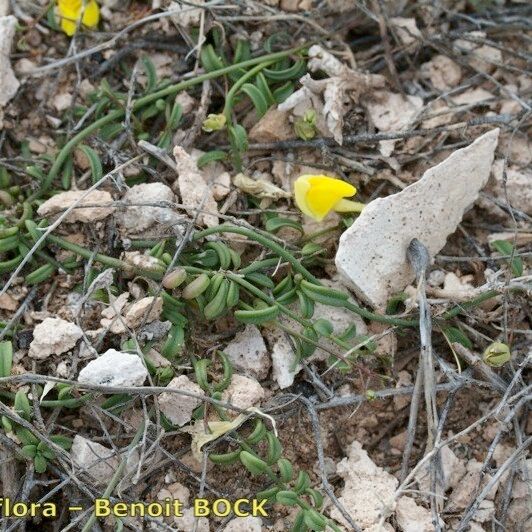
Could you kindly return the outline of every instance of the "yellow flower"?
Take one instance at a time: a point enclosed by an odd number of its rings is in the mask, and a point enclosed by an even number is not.
[[[302,175],[295,181],[294,186],[295,201],[297,205],[302,212],[318,221],[323,220],[331,210],[338,212],[360,212],[364,208],[364,204],[345,199],[356,194],[356,189],[353,185],[341,180],[323,175]]]
[[[81,18],[81,22],[84,26],[91,28],[95,28],[99,22],[100,14],[99,7],[95,0],[86,0],[84,8],[83,4],[84,4],[83,0],[57,0],[58,13],[61,18],[61,28],[68,36],[72,36],[76,31],[79,19]],[[83,14],[82,19],[81,17],[82,12]]]

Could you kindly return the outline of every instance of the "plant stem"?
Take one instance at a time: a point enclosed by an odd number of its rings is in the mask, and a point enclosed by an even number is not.
[[[291,264],[294,270],[302,275],[307,280],[321,287],[322,283],[301,264],[293,255],[280,245],[261,234],[247,228],[224,224],[198,232],[194,235],[193,239],[196,240],[212,234],[221,233],[234,233],[239,234],[256,241],[268,248]],[[403,319],[374,313],[355,304],[356,303],[347,300],[344,307],[365,318],[395,326],[406,327],[413,327],[417,325],[418,321],[414,319]]]
[[[194,78],[177,83],[140,98],[133,102],[132,108],[133,112],[161,98],[164,98],[196,85],[200,84],[204,81],[216,78],[240,69],[250,67],[262,63],[271,63],[298,52],[308,45],[304,45],[288,50],[265,55],[251,59],[200,75]],[[88,136],[102,127],[112,122],[121,118],[125,115],[124,109],[118,109],[97,120],[88,126],[68,141],[58,154],[48,174],[42,183],[40,189],[35,192],[29,197],[28,201],[31,201],[41,196],[51,185],[53,181],[58,175],[61,168],[65,160],[75,147]]]
[[[228,92],[226,96],[223,112],[226,118],[229,124],[231,120],[231,113],[233,106],[233,100],[237,93],[245,82],[259,73],[263,69],[269,66],[275,62],[271,60],[262,62],[247,72],[238,79],[231,88]]]

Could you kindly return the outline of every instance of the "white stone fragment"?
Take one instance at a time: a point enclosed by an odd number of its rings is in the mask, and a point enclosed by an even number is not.
[[[418,505],[412,497],[403,496],[398,499],[396,509],[396,518],[399,529],[405,532],[432,532],[434,529],[430,510]]]
[[[175,146],[173,152],[176,163],[178,177],[177,184],[182,202],[185,206],[196,209],[202,209],[198,216],[198,222],[209,227],[218,225],[218,208],[214,198],[212,188],[206,183],[202,174],[199,170],[192,156],[187,153],[181,146]],[[195,216],[196,213],[190,211],[189,216]]]
[[[407,95],[406,97],[401,94],[388,91],[376,91],[372,96],[372,100],[367,103],[367,110],[370,118],[373,123],[381,132],[396,131],[401,131],[409,128],[423,108],[423,99],[417,96]],[[382,155],[387,157],[391,155],[395,146],[396,140],[385,140],[379,142],[379,149]]]
[[[421,74],[425,77],[429,78],[434,88],[443,91],[447,91],[451,88],[459,84],[461,77],[461,70],[460,66],[447,56],[439,54],[434,56],[431,60],[421,65]]]
[[[292,385],[296,374],[301,370],[302,366],[296,363],[296,356],[290,343],[283,332],[278,330],[268,330],[265,333],[271,348],[272,375],[278,384],[280,389],[284,389]]]
[[[395,30],[400,41],[405,45],[409,45],[417,42],[421,42],[422,34],[417,26],[415,18],[393,17],[389,19],[390,23]]]
[[[184,395],[178,393],[164,392],[159,397],[159,406],[162,413],[175,425],[182,426],[191,420],[193,411],[201,404],[201,399]],[[195,394],[200,397],[205,397],[203,390],[197,384],[193,382],[185,375],[181,375],[173,378],[167,386],[167,388],[174,389]]]
[[[238,371],[261,380],[267,377],[271,365],[266,346],[263,338],[258,328],[254,325],[247,325],[244,330],[238,333],[235,337],[224,349],[224,353],[226,353],[234,368]]]
[[[16,78],[12,69],[10,59],[11,49],[16,30],[17,20],[14,15],[0,17],[0,107],[4,106],[15,96],[20,84]]]
[[[233,519],[228,523],[224,529],[224,532],[261,532],[262,528],[262,521],[259,517],[253,516],[248,516],[246,517],[237,517]]]
[[[29,352],[29,356],[35,359],[44,359],[53,354],[61,354],[69,350],[74,347],[76,343],[83,335],[82,330],[75,324],[59,318],[46,318],[44,321],[36,326],[33,332],[33,340],[30,345]]]
[[[504,160],[496,160],[493,165],[493,173],[496,183],[493,191],[497,194],[499,200],[506,204],[506,194],[511,206],[524,212],[529,215],[532,215],[532,171],[528,168],[519,169],[518,167],[512,166],[506,169],[506,193],[504,183]]]
[[[119,465],[122,457],[116,454],[114,450],[76,434],[74,438],[70,453],[73,460],[76,465],[84,470],[95,479],[98,484],[107,484],[111,479]],[[128,455],[126,466],[126,474],[130,474],[135,471],[139,458],[138,451],[135,450]]]
[[[109,386],[141,386],[149,374],[141,359],[138,355],[121,352],[114,349],[110,349],[96,359],[89,362],[80,372],[78,377],[78,381],[84,383]]]
[[[223,392],[222,400],[228,402],[241,409],[246,409],[252,406],[256,406],[265,397],[265,392],[261,385],[254,379],[237,374],[233,374],[230,386]]]
[[[378,523],[381,515],[388,516],[395,510],[395,490],[398,484],[398,480],[383,469],[379,467],[371,460],[359,441],[353,441],[349,449],[349,456],[341,460],[337,465],[336,471],[344,479],[345,484],[339,500],[349,514],[362,529],[368,528]],[[341,523],[349,529],[349,524],[337,508],[333,507],[330,513],[331,517]]]
[[[114,200],[109,192],[95,190],[88,193],[83,190],[62,192],[53,196],[42,204],[37,211],[40,216],[45,217],[61,213],[75,203],[75,207],[64,219],[65,222],[70,223],[78,222],[87,223],[92,223],[105,218],[111,214],[113,210],[109,205]],[[93,205],[90,207],[83,207],[83,205]],[[102,204],[108,206],[93,206]],[[84,196],[85,196],[81,201],[77,201]]]
[[[132,186],[123,197],[123,201],[127,204],[139,204],[139,206],[126,206],[124,210],[116,217],[119,224],[126,233],[137,234],[144,231],[156,223],[168,226],[172,226],[180,220],[180,216],[174,211],[170,205],[164,206],[166,202],[173,203],[176,199],[171,189],[163,183],[145,183]],[[153,206],[144,204],[162,204],[163,206]]]
[[[152,295],[141,299],[132,304],[127,310],[125,316],[125,321],[128,326],[133,329],[141,325],[142,322],[147,323],[152,322],[160,317],[162,311],[163,301],[161,297],[154,298]]]
[[[205,517],[195,517],[193,508],[186,508],[182,510],[182,516],[173,517],[173,521],[177,531],[182,532],[189,532],[195,530],[195,532],[209,532],[210,528],[209,519]]]
[[[420,180],[396,194],[370,202],[351,226],[342,234],[336,256],[336,266],[345,284],[354,290],[357,296],[376,308],[383,308],[391,295],[402,290],[415,279],[415,275],[406,258],[407,247],[413,238],[419,239],[427,248],[432,257],[444,246],[448,236],[455,231],[465,212],[477,198],[479,192],[487,182],[498,138],[499,129],[495,129],[483,135],[467,147],[456,151],[442,162],[426,171]]]
[[[0,0],[0,17],[3,17],[8,15],[10,10],[10,0]]]
[[[70,453],[76,465],[84,470],[100,483],[105,483],[109,481],[118,467],[119,463],[119,459],[113,450],[76,434],[74,438]]]
[[[63,92],[55,95],[52,101],[53,105],[58,112],[61,112],[71,107],[73,99],[73,95],[67,92]]]
[[[443,482],[442,486],[444,492],[450,488],[454,488],[464,476],[466,472],[465,465],[447,445],[440,450],[442,471],[443,473]],[[417,482],[418,482],[420,491],[425,492],[431,492],[430,469],[430,464],[426,464],[415,477]]]

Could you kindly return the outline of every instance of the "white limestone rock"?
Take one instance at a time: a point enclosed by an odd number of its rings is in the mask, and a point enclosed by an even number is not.
[[[182,426],[191,420],[193,411],[201,404],[201,399],[184,395],[178,393],[164,392],[159,397],[159,406],[162,413],[175,425]],[[193,393],[201,397],[205,396],[204,392],[197,384],[193,382],[185,375],[181,375],[173,378],[167,386],[167,388],[180,390],[186,392]]]
[[[114,450],[76,434],[70,452],[70,454],[75,464],[93,477],[98,484],[107,484],[111,479],[119,465],[121,460],[121,456],[116,454]],[[126,467],[126,474],[130,474],[135,471],[139,458],[138,451],[134,450],[128,457]]]
[[[236,517],[229,522],[224,529],[224,532],[261,532],[262,528],[262,521],[259,517],[253,516],[249,516],[245,517]]]
[[[405,532],[430,532],[434,531],[434,526],[432,523],[431,511],[419,505],[411,497],[403,496],[398,499],[396,509],[396,518],[399,529]]]
[[[254,379],[237,374],[233,374],[230,386],[223,392],[222,400],[228,402],[241,409],[246,409],[252,406],[256,406],[265,397],[265,392],[261,385]]]
[[[443,446],[440,452],[443,477],[443,491],[446,491],[450,488],[455,488],[466,473],[466,468],[464,462],[458,458],[454,452],[447,446]],[[418,473],[415,477],[421,491],[426,493],[431,492],[430,469],[430,465],[428,462]]]
[[[142,204],[151,204],[168,202],[173,203],[176,199],[171,189],[163,183],[142,183],[132,187],[127,191],[122,199],[125,204],[139,204],[139,206],[127,206],[117,217],[117,222],[126,234],[137,234],[141,233],[156,223],[168,226],[175,226],[182,218],[173,210],[171,206],[148,206]]]
[[[254,325],[247,325],[244,330],[238,333],[235,337],[224,349],[234,368],[238,371],[261,380],[267,377],[271,364],[268,354],[268,351],[263,338],[258,328]]]
[[[109,481],[115,472],[119,464],[119,459],[114,450],[76,434],[74,438],[70,453],[76,465],[84,470],[100,483],[105,483]]]
[[[15,36],[17,21],[16,16],[11,15],[0,17],[0,107],[5,106],[15,95],[20,85],[13,71],[10,60],[10,56],[13,40]]]
[[[78,381],[84,383],[109,386],[141,386],[149,374],[141,359],[138,355],[121,352],[114,349],[110,349],[96,359],[89,362],[80,372],[78,377]]]
[[[293,384],[295,376],[302,368],[301,364],[296,364],[296,356],[289,341],[283,331],[275,330],[267,330],[265,333],[271,348],[272,375],[281,389],[287,388]]]
[[[342,234],[336,256],[336,266],[345,284],[354,290],[358,297],[376,308],[383,308],[391,295],[402,290],[415,279],[415,275],[406,258],[407,247],[413,238],[419,239],[427,248],[432,256],[442,249],[448,236],[454,232],[464,213],[473,203],[488,180],[500,129],[495,129],[483,135],[467,147],[456,151],[442,162],[426,171],[420,180],[398,193],[384,198],[379,198],[369,203],[352,225]]]
[[[156,297],[150,296],[141,299],[133,303],[127,310],[125,316],[125,322],[129,327],[134,329],[141,325],[141,322],[148,323],[152,322],[160,317],[162,311],[163,301],[161,297]]]
[[[29,352],[29,356],[35,359],[42,360],[53,354],[61,354],[73,348],[76,344],[83,334],[81,329],[75,324],[59,318],[47,318],[36,326],[33,332],[33,340],[30,345]]]
[[[180,146],[175,146],[173,152],[176,163],[176,167],[178,175],[177,185],[182,202],[186,206],[195,209],[201,210],[197,217],[198,223],[211,227],[218,225],[218,208],[214,198],[212,189],[206,182],[203,175],[199,170],[192,156],[187,153],[185,149]],[[189,212],[189,216],[195,216],[195,212]]]
[[[94,190],[87,194],[87,191],[80,190],[78,191],[68,191],[57,194],[43,203],[38,209],[38,214],[43,217],[46,217],[60,213],[67,209],[85,195],[85,196],[76,206],[64,219],[65,222],[70,223],[78,222],[85,223],[92,223],[105,218],[111,214],[113,210],[111,206],[91,207],[80,208],[84,205],[108,205],[114,200],[109,192]]]
[[[395,491],[398,485],[398,480],[393,476],[378,466],[371,460],[359,441],[353,441],[349,449],[349,455],[337,464],[336,472],[344,479],[345,483],[343,490],[339,498],[340,502],[358,525],[363,529],[367,529],[378,523],[382,514],[389,515],[395,510]],[[349,529],[348,523],[337,508],[333,507],[330,512],[330,516],[341,523]]]

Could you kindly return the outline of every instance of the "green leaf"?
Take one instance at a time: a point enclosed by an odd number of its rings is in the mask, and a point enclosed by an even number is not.
[[[298,505],[299,499],[298,495],[294,491],[290,490],[280,490],[276,495],[276,501],[281,504],[289,506],[294,506]]]
[[[264,95],[258,87],[250,83],[246,83],[242,85],[241,90],[243,92],[251,99],[257,111],[259,118],[265,114],[269,107],[267,99],[267,95]]]
[[[47,462],[43,455],[39,454],[37,454],[34,458],[34,462],[35,472],[38,473],[43,473],[46,471],[47,467]]]
[[[447,339],[451,343],[458,343],[462,345],[468,349],[473,349],[473,344],[464,332],[460,329],[456,327],[448,327],[443,329],[443,333]]]
[[[33,458],[36,456],[37,452],[37,446],[35,445],[24,445],[21,450],[22,454],[27,457],[29,458]]]
[[[259,72],[256,77],[255,84],[267,100],[269,106],[273,105],[276,102],[268,83],[266,78],[262,72]]]
[[[29,430],[23,427],[18,426],[16,430],[16,435],[20,441],[24,445],[38,445],[39,441]]]
[[[302,235],[304,231],[302,225],[298,222],[294,220],[287,218],[276,217],[272,217],[266,221],[265,229],[270,232],[275,233],[284,227],[289,227],[294,229],[299,231]]]
[[[196,164],[199,169],[203,168],[203,167],[212,162],[217,161],[222,161],[227,159],[227,152],[220,150],[212,150],[201,155],[198,159]]]
[[[0,377],[6,377],[10,376],[12,367],[12,359],[13,361],[12,353],[13,353],[11,341],[2,341],[0,344]]]
[[[292,82],[288,81],[273,91],[273,97],[276,103],[280,104],[284,102],[294,91],[294,85]]]
[[[228,126],[229,137],[232,148],[238,153],[244,153],[248,148],[248,142],[247,135],[246,131],[243,126],[237,124]]]
[[[514,248],[512,244],[505,240],[497,240],[490,243],[495,249],[497,251],[503,255],[511,256],[514,252]],[[510,262],[512,273],[517,277],[523,276],[523,263],[521,257],[515,256]]]
[[[14,404],[14,408],[15,412],[25,419],[30,421],[31,417],[31,407],[27,396],[25,390],[18,390],[15,395]]]
[[[245,467],[254,475],[259,475],[264,473],[270,469],[267,463],[261,459],[246,451],[241,451],[239,456],[240,460]]]
[[[235,47],[235,51],[233,59],[233,64],[240,63],[247,60],[251,58],[251,50],[250,43],[248,39],[238,39]]]
[[[147,83],[146,92],[148,93],[152,92],[156,88],[157,82],[157,75],[156,68],[152,60],[148,56],[145,55],[141,58],[143,65],[147,78]]]
[[[334,331],[333,324],[332,326],[331,322],[323,318],[318,318],[313,325],[315,331],[322,336],[329,337]]]
[[[60,435],[52,435],[49,439],[57,445],[66,450],[68,450],[71,448],[73,441],[72,439],[66,436]]]
[[[80,145],[79,148],[86,156],[88,158],[91,170],[93,184],[101,179],[103,175],[103,171],[101,161],[99,155],[91,147],[84,145]]]
[[[221,57],[216,54],[214,47],[210,44],[202,47],[200,57],[203,68],[208,72],[221,69],[227,66],[224,62]]]
[[[304,75],[306,71],[306,63],[302,60],[298,60],[291,66],[284,69],[266,68],[262,70],[266,78],[276,81],[283,81],[287,80],[298,79]]]

